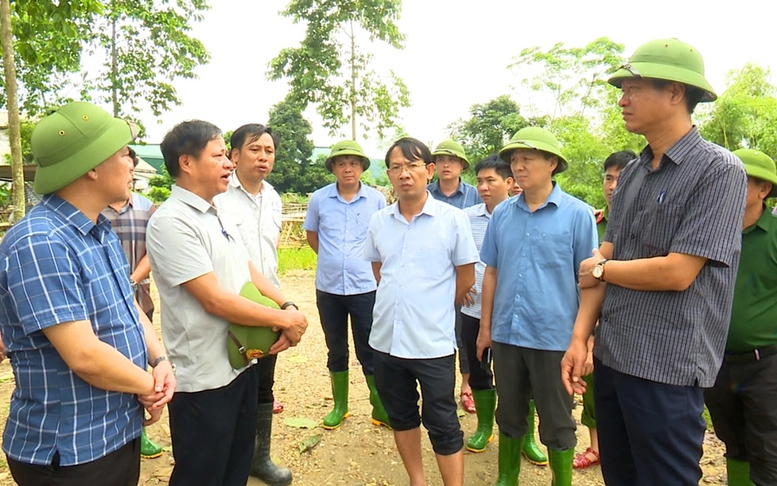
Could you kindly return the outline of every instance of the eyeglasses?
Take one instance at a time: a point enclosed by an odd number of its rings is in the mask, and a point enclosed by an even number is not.
[[[388,167],[387,171],[392,174],[397,175],[401,174],[403,170],[408,170],[408,172],[412,172],[426,166],[426,163],[422,162],[412,162],[407,164],[402,165],[396,164],[398,165],[392,165]]]

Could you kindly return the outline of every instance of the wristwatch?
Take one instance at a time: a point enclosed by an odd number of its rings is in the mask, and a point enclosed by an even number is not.
[[[137,292],[139,288],[139,283],[132,279],[130,279],[130,282],[131,288],[133,292]]]
[[[281,310],[285,310],[289,307],[293,307],[292,306],[296,309],[299,310],[299,308],[295,303],[291,301],[286,301],[288,302],[283,303],[280,307]]]
[[[605,270],[604,267],[608,260],[607,259],[603,259],[597,263],[593,268],[591,273],[593,277],[601,281],[605,281],[603,279]]]

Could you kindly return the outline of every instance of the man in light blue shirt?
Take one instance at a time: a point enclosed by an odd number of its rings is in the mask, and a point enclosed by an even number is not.
[[[350,316],[356,354],[366,378],[370,393],[370,401],[373,406],[372,421],[375,425],[388,426],[388,419],[374,385],[373,352],[369,344],[376,285],[369,262],[363,256],[368,221],[373,214],[387,205],[382,193],[361,183],[360,176],[369,166],[370,162],[357,142],[344,139],[333,146],[324,166],[336,176],[336,182],[314,192],[310,199],[304,225],[308,243],[317,254],[316,285],[317,304],[328,350],[328,362],[335,408],[322,420],[325,429],[336,429],[348,415],[349,374],[348,367],[348,320]]]
[[[393,144],[385,155],[389,178],[398,197],[398,202],[377,212],[370,220],[364,254],[371,263],[378,285],[370,344],[375,351],[375,380],[393,428],[397,446],[412,484],[425,484],[421,448],[417,388],[420,382],[423,405],[422,414],[445,486],[460,486],[463,482],[463,436],[457,415],[454,397],[455,379],[454,354],[456,348],[454,303],[461,303],[474,282],[474,265],[478,257],[467,216],[461,210],[435,200],[426,189],[426,182],[434,170],[431,151],[417,139],[403,138]]]
[[[520,472],[520,454],[527,429],[527,415],[530,397],[534,397],[540,420],[540,439],[548,448],[554,486],[571,485],[572,460],[576,443],[574,420],[571,415],[572,399],[566,392],[560,377],[560,362],[570,341],[579,303],[577,271],[581,262],[589,257],[598,242],[593,211],[587,204],[564,193],[552,177],[568,167],[555,136],[543,128],[529,127],[519,131],[499,153],[502,158],[510,161],[513,174],[523,189],[522,194],[497,207],[488,226],[481,251],[481,259],[487,266],[484,276],[480,333],[478,339],[478,356],[485,348],[492,347],[497,390],[500,400],[495,416],[500,429],[499,485],[515,485]]]

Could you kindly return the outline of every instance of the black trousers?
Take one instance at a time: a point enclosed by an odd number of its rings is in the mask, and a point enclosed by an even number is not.
[[[714,387],[705,391],[705,400],[711,416],[716,434],[726,445],[726,456],[731,459],[749,462],[751,479],[757,486],[777,484],[777,355],[771,355],[759,361],[732,364],[724,362],[719,372]]]
[[[476,345],[480,324],[480,320],[459,312],[462,325],[461,328],[461,334],[463,345],[459,350],[461,354],[465,353],[469,367],[469,384],[472,389],[477,391],[493,389],[493,376],[490,365],[487,370],[482,368],[478,359]]]
[[[619,372],[594,359],[595,403],[601,458],[602,474],[607,485],[655,486],[659,485],[686,486],[697,486],[702,476],[700,465],[706,423],[702,416],[704,402],[702,389],[694,386],[678,386],[655,382]]]
[[[419,427],[422,421],[428,432],[435,454],[450,455],[459,452],[463,447],[463,435],[457,414],[457,405],[454,397],[455,379],[455,366],[454,355],[428,359],[407,359],[395,357],[381,352],[375,352],[375,384],[394,430],[405,431]],[[418,410],[419,393],[418,388],[419,383],[423,400],[421,415]]]
[[[52,464],[44,466],[30,464],[14,460],[6,456],[8,465],[15,482],[21,486],[73,486],[94,485],[137,486],[140,472],[140,439],[136,438],[117,450],[101,458],[88,463],[71,466],[59,466],[59,455],[55,454]]]
[[[327,368],[332,372],[340,372],[348,370],[349,357],[348,340],[348,318],[350,317],[356,354],[365,375],[374,375],[374,353],[369,344],[369,339],[372,326],[372,314],[375,301],[376,291],[361,294],[349,295],[338,295],[316,290],[317,305],[328,351]]]
[[[170,480],[170,485],[233,486],[245,486],[248,479],[253,451],[257,414],[258,371],[255,365],[243,372],[228,385],[220,388],[191,393],[177,392],[168,406],[173,453],[175,464]]]
[[[575,421],[571,414],[573,399],[566,391],[561,380],[561,372],[560,363],[564,353],[559,351],[539,350],[492,342],[494,372],[499,399],[495,417],[501,432],[512,438],[523,437],[528,431],[527,419],[530,401],[533,396],[539,419],[539,433],[541,442],[551,449],[562,451],[576,446]]]
[[[274,385],[274,376],[277,360],[277,355],[268,355],[256,361],[258,362],[254,366],[258,375],[258,395],[257,399],[259,404],[273,403],[274,399],[273,389]]]

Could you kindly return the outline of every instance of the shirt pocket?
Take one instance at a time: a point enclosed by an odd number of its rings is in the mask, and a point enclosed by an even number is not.
[[[535,243],[535,249],[534,253],[537,259],[536,263],[540,268],[547,269],[562,267],[572,256],[571,240],[569,231],[563,231],[561,232],[541,232]]]
[[[683,206],[677,204],[665,203],[655,203],[648,208],[647,212],[644,216],[644,229],[642,233],[642,241],[646,257],[665,256],[670,252],[672,242],[683,218]]]
[[[451,262],[449,256],[442,244],[437,246],[426,244],[415,245],[411,251],[409,261],[411,262],[413,275],[417,278],[428,280],[437,280],[445,276],[450,270]],[[409,274],[402,278],[411,278]]]

